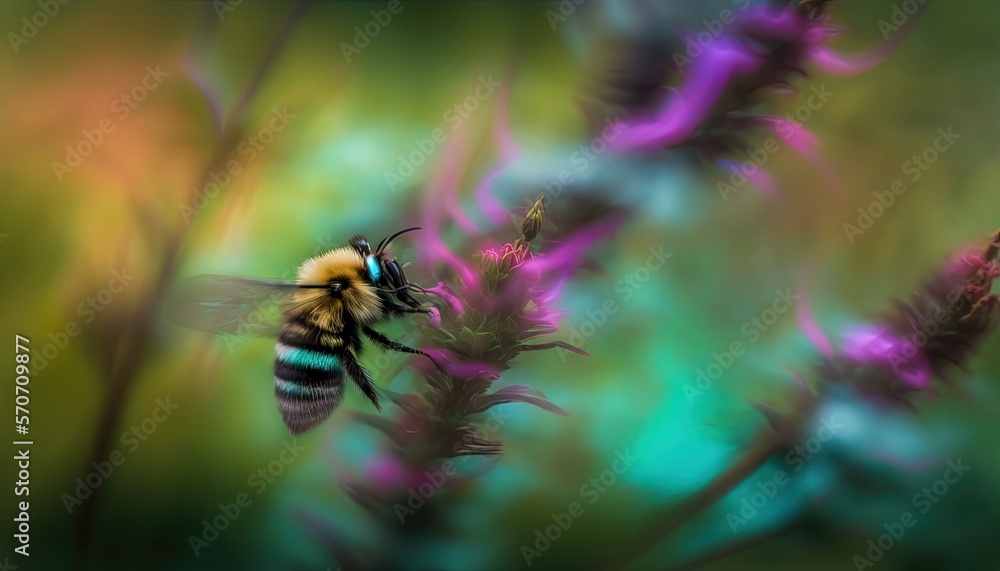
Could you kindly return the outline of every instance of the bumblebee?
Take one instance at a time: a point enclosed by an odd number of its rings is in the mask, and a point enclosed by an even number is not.
[[[372,328],[392,318],[413,313],[432,314],[432,309],[424,307],[410,295],[410,291],[424,292],[422,288],[407,281],[401,266],[387,247],[399,235],[421,228],[411,227],[384,238],[373,251],[363,235],[355,235],[346,247],[337,248],[307,260],[300,266],[296,281],[271,281],[229,276],[203,275],[186,279],[174,290],[167,307],[168,318],[181,325],[223,334],[276,336],[274,368],[274,393],[284,424],[296,435],[312,429],[331,415],[343,398],[345,375],[380,411],[379,396],[369,374],[359,363],[364,338],[383,349],[425,356],[441,369],[440,364],[427,353],[392,340]],[[279,328],[272,327],[259,313],[271,298],[281,307]]]

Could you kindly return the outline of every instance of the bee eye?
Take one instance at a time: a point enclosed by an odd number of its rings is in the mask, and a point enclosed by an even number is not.
[[[365,260],[367,268],[373,282],[377,282],[381,279],[382,269],[379,260],[373,255],[368,255]]]

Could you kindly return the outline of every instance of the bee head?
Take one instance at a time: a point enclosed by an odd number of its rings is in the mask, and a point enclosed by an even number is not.
[[[381,240],[373,252],[369,243],[365,237],[359,234],[352,237],[349,241],[350,246],[363,258],[366,272],[372,284],[381,289],[400,289],[405,283],[405,278],[396,259],[388,250],[390,243],[401,234],[420,229],[419,227],[410,227],[402,230],[388,236]]]
[[[375,285],[368,278],[364,258],[356,248],[337,248],[317,257],[307,260],[299,270],[299,282],[307,284],[326,284],[325,288],[304,289],[299,292],[296,300],[301,311],[312,315],[325,326],[344,317],[345,313],[358,323],[374,322],[382,316],[384,309]]]

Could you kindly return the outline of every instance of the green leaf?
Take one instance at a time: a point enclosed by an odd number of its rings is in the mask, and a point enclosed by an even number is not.
[[[522,385],[513,385],[503,388],[491,394],[478,397],[473,405],[469,410],[469,414],[481,413],[497,405],[515,402],[520,402],[530,404],[559,415],[568,416],[567,412],[553,403],[547,400],[541,391]]]

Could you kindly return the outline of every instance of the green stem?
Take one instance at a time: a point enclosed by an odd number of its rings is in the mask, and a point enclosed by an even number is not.
[[[152,329],[165,297],[179,261],[181,246],[187,231],[187,225],[178,221],[167,241],[167,245],[156,274],[157,278],[150,293],[144,300],[132,323],[127,327],[128,333],[119,337],[115,353],[121,357],[117,361],[109,362],[109,394],[92,441],[90,458],[96,461],[104,460],[110,454],[114,429],[118,425],[143,361],[148,352]],[[200,176],[200,183],[193,188],[202,188],[209,180],[209,174],[231,154],[239,141],[243,131],[242,124],[248,104],[257,92],[265,75],[272,67],[278,53],[303,15],[306,2],[299,2],[293,8],[280,31],[274,37],[236,107],[219,147]],[[81,569],[86,567],[87,552],[101,493],[106,485],[95,489],[81,508],[74,532],[74,543],[78,554],[77,564]]]
[[[694,557],[688,560],[666,567],[664,571],[692,571],[722,560],[730,556],[767,543],[784,535],[793,529],[793,525],[785,525],[769,532],[745,538],[728,544],[721,548]]]
[[[762,428],[750,450],[735,464],[714,479],[698,492],[646,526],[647,531],[641,534],[635,542],[622,554],[613,561],[599,567],[605,569],[617,569],[629,564],[693,518],[715,504],[733,489],[744,481],[780,449],[780,443],[771,428]]]

